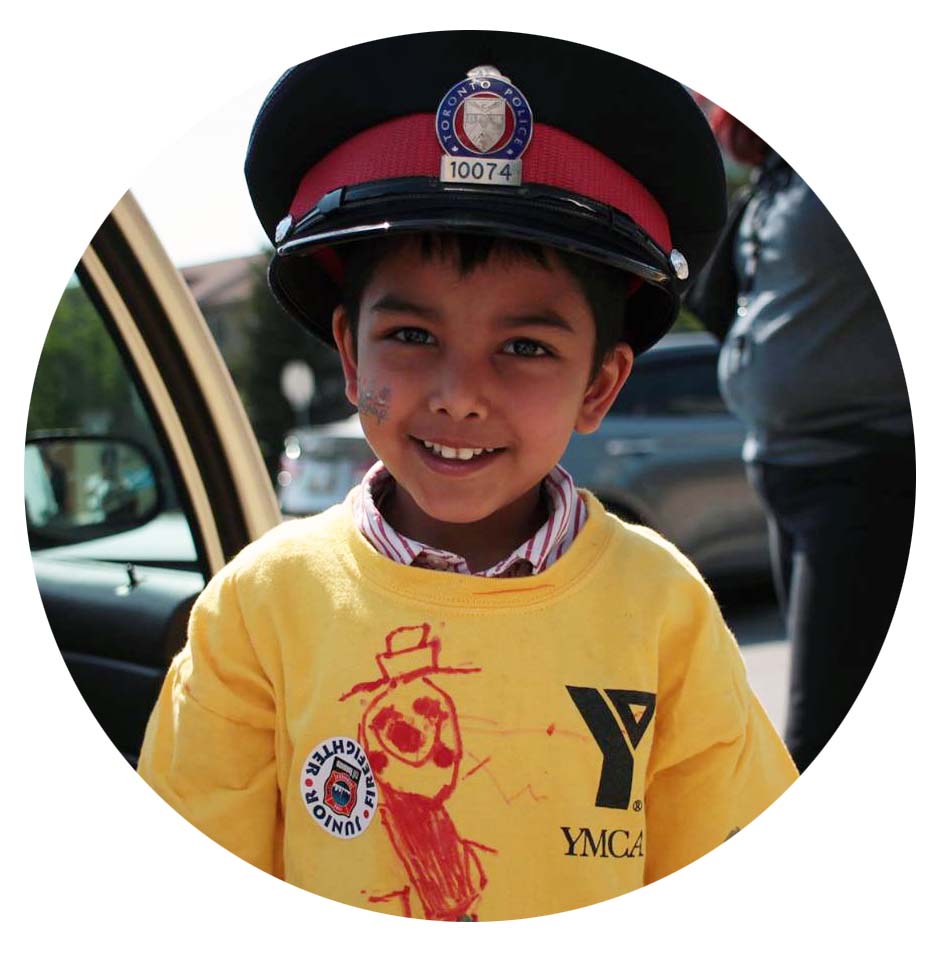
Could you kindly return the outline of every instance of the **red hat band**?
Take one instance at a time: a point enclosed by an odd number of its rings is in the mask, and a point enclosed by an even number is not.
[[[310,169],[302,179],[290,209],[291,216],[296,221],[313,209],[324,195],[338,188],[399,177],[424,176],[438,178],[443,152],[435,134],[434,115],[414,114],[392,120],[359,133],[332,150]],[[632,175],[595,148],[555,127],[535,122],[532,141],[523,159],[525,182],[550,186],[583,196],[608,205],[627,215],[665,251],[671,250],[670,230],[665,213],[649,191]]]

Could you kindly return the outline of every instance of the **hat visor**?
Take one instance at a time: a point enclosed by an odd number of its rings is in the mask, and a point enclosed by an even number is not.
[[[679,307],[679,292],[664,252],[630,218],[606,205],[555,188],[531,185],[509,192],[505,188],[449,187],[427,178],[409,178],[390,193],[389,182],[337,191],[323,199],[313,212],[301,219],[278,249],[269,269],[269,282],[278,300],[297,320],[332,346],[331,314],[339,299],[338,278],[332,278],[312,254],[338,245],[398,235],[441,232],[486,235],[529,242],[581,255],[634,275],[643,282],[626,307],[624,337],[637,354],[655,343],[673,324]]]

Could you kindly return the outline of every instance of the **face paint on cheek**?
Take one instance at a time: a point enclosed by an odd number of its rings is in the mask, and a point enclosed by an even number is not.
[[[359,385],[359,395],[358,410],[361,415],[373,415],[380,424],[387,419],[392,389],[388,386],[378,387],[374,382],[367,382]]]

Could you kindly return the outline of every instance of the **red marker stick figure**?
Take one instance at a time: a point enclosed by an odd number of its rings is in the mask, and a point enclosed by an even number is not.
[[[456,707],[449,694],[429,678],[445,674],[477,671],[439,666],[440,639],[430,637],[430,624],[425,625],[400,627],[386,636],[386,650],[376,657],[382,676],[380,680],[358,685],[341,699],[365,690],[380,691],[367,705],[360,723],[360,735],[380,790],[381,821],[422,905],[426,918],[442,920],[474,919],[473,910],[487,881],[475,848],[490,849],[462,838],[444,805],[457,786],[462,750]]]

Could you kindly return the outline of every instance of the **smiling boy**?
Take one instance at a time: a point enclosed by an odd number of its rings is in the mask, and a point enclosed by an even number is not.
[[[742,659],[709,590],[688,561],[657,535],[611,517],[557,465],[572,432],[595,430],[630,374],[633,357],[665,334],[676,314],[683,279],[705,258],[725,215],[721,163],[707,123],[680,85],[629,61],[560,40],[459,31],[377,41],[301,64],[279,81],[256,120],[246,170],[256,209],[278,248],[270,270],[271,288],[289,312],[340,352],[349,395],[379,461],[343,504],[319,516],[284,524],[242,552],[209,584],[193,608],[187,645],[174,661],[149,724],[139,770],[155,789],[202,831],[256,866],[321,895],[381,912],[443,920],[510,919],[570,909],[627,892],[683,866],[733,835],[772,802],[797,776],[783,744],[747,684]]]
[[[589,432],[597,427],[631,370],[632,353],[627,343],[616,343],[595,363],[595,316],[577,279],[550,250],[523,255],[519,247],[497,246],[484,262],[462,272],[457,241],[439,239],[435,248],[423,254],[417,241],[390,243],[362,295],[354,325],[346,307],[337,307],[332,326],[343,364],[349,399],[360,408],[366,438],[395,482],[383,503],[382,516],[396,532],[464,557],[471,571],[486,570],[531,538],[548,519],[541,485],[558,462],[574,430]]]

